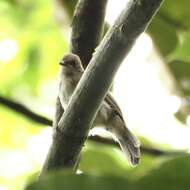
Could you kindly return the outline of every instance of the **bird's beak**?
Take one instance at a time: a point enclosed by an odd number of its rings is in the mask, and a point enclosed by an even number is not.
[[[62,60],[61,60],[59,64],[62,66],[66,66],[66,62]]]

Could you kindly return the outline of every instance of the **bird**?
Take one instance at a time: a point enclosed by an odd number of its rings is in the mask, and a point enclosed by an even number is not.
[[[118,142],[128,161],[130,165],[135,166],[139,164],[140,158],[140,142],[132,133],[127,127],[122,114],[121,110],[111,94],[107,92],[107,94],[99,109],[99,110],[93,124],[93,127],[102,126],[112,134]],[[84,72],[84,70],[79,56],[73,53],[69,53],[63,57],[59,64],[61,65],[60,79],[59,90],[59,94],[58,96],[60,100],[61,105],[65,111],[69,102],[70,98],[74,91],[80,79]]]

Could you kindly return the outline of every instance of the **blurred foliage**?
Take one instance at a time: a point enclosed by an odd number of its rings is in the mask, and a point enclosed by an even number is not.
[[[187,178],[189,172],[190,166],[190,157],[188,156],[186,157],[178,157],[169,159],[164,162],[155,168],[151,170],[148,174],[139,179],[136,183],[136,188],[139,190],[151,189],[158,190],[162,189],[173,190],[177,190],[181,189],[185,190],[189,189],[190,181],[189,183],[188,176]]]
[[[167,159],[159,164],[154,163],[154,168],[145,174],[141,177],[134,180],[130,180],[123,177],[108,176],[86,175],[73,175],[63,171],[59,172],[52,173],[42,178],[39,182],[35,182],[27,187],[26,190],[41,190],[64,189],[71,190],[76,189],[89,190],[87,189],[97,190],[101,189],[108,190],[116,189],[123,190],[127,189],[132,190],[142,190],[153,189],[158,190],[162,189],[175,190],[183,189],[184,190],[189,190],[189,180],[188,175],[190,167],[190,157],[176,157],[178,158]],[[100,163],[98,167],[103,167]]]
[[[3,41],[14,43],[16,46],[18,53],[12,57],[10,49],[6,50],[6,46],[1,50],[1,54],[8,54],[11,58],[7,60],[0,59],[0,85],[1,93],[8,97],[12,97],[23,102],[30,101],[34,97],[43,99],[45,97],[38,97],[44,87],[47,86],[48,82],[56,79],[58,68],[58,61],[63,54],[68,48],[65,37],[61,32],[54,20],[53,13],[53,2],[44,0],[37,1],[35,2],[31,0],[25,1],[18,0],[16,1],[0,1],[0,43]],[[33,131],[39,131],[34,123],[29,122],[27,119],[22,117],[18,114],[13,113],[6,109],[0,107],[1,122],[0,135],[0,147],[7,147],[14,148],[23,145],[27,138],[33,134]],[[57,43],[58,40],[61,43]]]
[[[79,170],[84,171],[82,172],[96,175],[103,175],[101,174],[108,175],[113,175],[122,176],[126,174],[126,169],[130,168],[129,167],[127,164],[126,159],[122,156],[124,156],[118,149],[114,148],[111,146],[102,145],[101,144],[101,149],[99,148],[100,146],[94,143],[89,143],[87,147],[84,150],[81,159],[79,167]]]
[[[41,1],[23,0],[5,0],[0,2],[0,65],[0,94],[12,98],[29,105],[35,109],[33,110],[40,113],[37,104],[42,105],[47,103],[54,106],[54,102],[49,102],[49,96],[56,96],[56,91],[51,89],[43,94],[41,90],[49,88],[49,83],[51,86],[52,80],[57,80],[58,68],[58,63],[63,54],[68,50],[68,42],[67,35],[61,31],[54,18],[54,10],[53,1],[39,0]],[[26,163],[26,169],[22,169],[25,165],[29,156],[26,150],[31,136],[39,133],[40,129],[38,124],[29,121],[24,117],[3,107],[0,104],[0,153],[1,157],[0,170],[0,188],[13,189],[22,189],[23,185],[28,177],[27,171],[30,170],[30,173],[39,169],[39,163],[38,165],[34,159],[31,163]],[[20,157],[25,155],[25,158],[19,162]],[[12,173],[19,173],[17,177]],[[29,168],[33,163],[33,168]],[[23,164],[19,165],[21,161]],[[7,166],[7,172],[5,169]]]
[[[77,2],[77,0],[57,0],[60,5],[64,7],[67,12],[67,14],[68,14],[70,18],[72,18],[75,6]]]
[[[190,1],[186,0],[179,1],[175,0],[168,0],[163,3],[163,5],[153,20],[148,29],[148,31],[152,38],[156,47],[159,51],[165,62],[175,78],[176,82],[185,102],[189,102],[190,92],[190,71],[189,67],[190,63],[190,53],[189,55],[190,47],[190,10],[189,12]],[[190,109],[189,104],[182,104],[180,111],[176,115],[179,120],[185,124],[187,117],[190,113]]]
[[[65,189],[69,190],[78,189],[85,190],[89,189],[94,190],[102,189],[106,190],[110,190],[121,189],[119,190],[129,189],[130,185],[128,184],[126,179],[108,176],[106,177],[102,177],[86,175],[78,175],[66,174],[63,172],[57,172],[59,173],[52,174],[43,178],[39,182],[35,183],[27,188],[25,189],[30,190],[40,190]]]
[[[5,58],[0,58],[0,94],[13,98],[34,107],[34,111],[40,112],[36,104],[43,105],[55,103],[53,102],[49,103],[49,96],[56,97],[56,90],[51,86],[56,86],[56,82],[58,70],[58,63],[63,54],[68,51],[69,43],[68,34],[61,30],[55,21],[54,15],[56,11],[52,0],[40,0],[36,1],[28,0],[1,0],[0,5],[0,45],[3,42],[9,45],[0,46],[0,50]],[[88,143],[82,153],[79,168],[86,175],[78,175],[66,174],[61,171],[57,173],[53,173],[30,185],[26,190],[47,189],[96,189],[129,189],[142,190],[147,189],[164,189],[173,190],[181,189],[185,190],[189,188],[190,183],[188,178],[188,174],[190,169],[190,157],[184,157],[170,158],[145,155],[142,156],[141,164],[136,168],[132,168],[127,164],[124,156],[119,150],[109,146],[98,145],[94,143]],[[189,9],[190,5],[190,0],[167,0],[165,2],[148,29],[148,31],[152,38],[155,46],[178,82],[179,88],[182,92],[187,100],[185,105],[189,107],[190,85],[190,13]],[[33,178],[37,178],[39,166],[34,160],[34,167],[22,172],[22,175],[15,176],[3,175],[3,168],[7,167],[10,173],[15,169],[13,165],[19,168],[20,166],[14,158],[14,154],[10,152],[22,151],[24,152],[30,137],[41,131],[37,124],[30,122],[25,118],[7,109],[0,106],[0,154],[1,160],[5,160],[9,155],[10,159],[6,162],[1,161],[0,168],[0,188],[13,190],[22,189],[31,175],[31,173],[35,173]],[[77,0],[58,0],[71,17]],[[6,60],[6,53],[10,58]],[[11,55],[11,47],[14,50]],[[21,160],[23,166],[25,162]],[[34,105],[30,104],[35,101]]]
[[[189,21],[190,13],[189,9],[190,1],[186,0],[179,1],[175,0],[166,0],[163,5],[151,24],[148,30],[150,34],[154,41],[155,45],[160,52],[169,67],[174,75],[176,79],[179,83],[178,83],[183,92],[186,96],[190,96],[190,71],[189,67],[190,61],[190,56],[189,52],[190,48],[190,19]],[[189,85],[183,85],[184,78]]]
[[[25,143],[30,136],[38,133],[39,131],[39,127],[34,123],[29,122],[28,119],[18,114],[13,113],[15,112],[10,112],[10,110],[3,108],[0,107],[0,115],[4,116],[1,118],[0,137],[0,149],[13,148],[18,148],[22,147],[24,148]]]
[[[49,80],[55,77],[58,69],[58,62],[63,53],[68,47],[67,41],[62,34],[55,22],[53,15],[53,4],[44,0],[34,2],[29,0],[30,1],[18,1],[17,5],[3,1],[0,2],[0,13],[1,15],[0,20],[1,26],[0,41],[4,39],[8,39],[14,41],[16,44],[18,49],[18,53],[15,58],[5,63],[1,60],[1,66],[0,73],[1,79],[0,81],[1,93],[8,95],[14,96],[17,90],[23,88],[30,94],[37,95],[39,93],[41,86]],[[57,43],[58,40],[61,43]]]

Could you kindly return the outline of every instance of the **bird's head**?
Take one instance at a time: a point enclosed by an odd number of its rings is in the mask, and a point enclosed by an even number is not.
[[[71,73],[70,74],[77,72],[83,72],[83,69],[81,61],[79,57],[80,56],[78,56],[74,54],[68,54],[67,56],[66,54],[60,62],[61,67],[62,65],[62,69],[66,75],[67,72],[67,74]]]

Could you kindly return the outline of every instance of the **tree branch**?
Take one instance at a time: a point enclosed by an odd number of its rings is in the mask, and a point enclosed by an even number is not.
[[[105,12],[106,7],[107,3],[107,0],[98,1],[96,0],[79,0],[78,4],[77,4],[73,19],[72,27],[71,44],[71,52],[78,55],[80,58],[84,67],[85,69],[91,59],[92,55],[100,40],[102,35],[104,22]]]
[[[146,146],[141,146],[141,152],[144,154],[148,154],[154,156],[169,156],[180,155],[184,155],[188,154],[187,152],[183,151],[171,151],[161,150],[159,149]],[[102,144],[114,146],[120,149],[120,148],[119,144],[115,141],[109,138],[105,138],[98,135],[93,135],[95,136],[89,136],[88,140],[94,142]]]
[[[0,104],[1,104],[22,115],[29,119],[38,123],[42,125],[47,125],[52,126],[53,121],[33,112],[28,108],[26,106],[19,103],[13,101],[7,98],[0,96]],[[174,155],[175,153],[177,154],[180,152],[178,151],[173,151],[169,152],[154,148],[150,148],[142,145],[141,148],[141,152],[146,154],[155,155],[153,156],[168,155]],[[89,136],[88,139],[90,141],[101,144],[107,145],[111,145],[116,147],[120,149],[120,148],[119,144],[115,141],[111,139],[99,136],[100,135],[95,135],[93,136]],[[55,113],[56,118],[57,117],[54,122],[58,122],[60,119],[62,115],[63,111],[62,107],[58,107],[60,106],[59,99],[57,99],[57,102],[58,110],[62,110],[57,113]],[[59,123],[54,123],[54,126],[57,126],[58,124]],[[181,152],[181,153],[185,154],[185,152]]]
[[[52,126],[52,121],[49,119],[36,113],[35,113],[25,106],[19,103],[9,99],[2,96],[0,96],[0,104],[5,106],[15,111],[16,112],[21,114],[25,116],[29,119],[40,124]]]
[[[52,145],[50,148],[47,158],[42,170],[41,176],[43,176],[46,172],[60,168],[70,168],[74,169],[78,160],[80,152],[86,139],[87,139],[90,128],[93,122],[99,107],[105,96],[110,86],[114,76],[121,62],[129,51],[130,51],[136,39],[146,28],[152,17],[158,9],[162,1],[163,0],[131,0],[130,5],[125,8],[120,15],[113,26],[106,35],[97,50],[84,73],[71,98],[70,102],[61,119],[57,128],[54,128],[54,133]],[[97,82],[101,80],[101,84]]]
[[[28,108],[26,106],[14,101],[9,99],[2,96],[0,96],[0,104],[1,104],[22,115],[29,119],[42,125],[47,125],[52,126],[53,121],[40,115],[35,113]],[[114,147],[120,148],[120,147],[117,142],[114,141],[114,140],[102,137],[98,135],[94,135],[96,136],[90,136],[89,135],[88,140],[96,143],[100,143],[102,144],[116,146]],[[170,154],[174,155],[175,153],[179,153],[178,151],[174,152],[167,152],[159,149],[144,147],[146,146],[141,146],[141,149],[142,153],[149,154],[157,156],[162,155],[166,155]],[[56,121],[59,121],[61,117],[60,112],[55,114],[58,118],[57,117]],[[59,102],[56,103],[60,106]],[[184,154],[185,154],[185,152],[181,152]],[[62,106],[61,108],[58,109],[62,109]],[[60,100],[56,100],[58,101]],[[56,123],[55,125],[57,125]],[[63,110],[62,111],[63,113]]]

